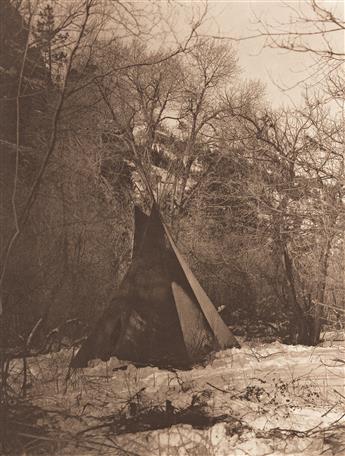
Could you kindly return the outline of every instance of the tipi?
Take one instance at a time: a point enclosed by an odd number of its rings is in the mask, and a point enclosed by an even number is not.
[[[205,355],[214,350],[240,346],[239,345],[190,269],[161,218],[158,207],[154,204],[149,217],[136,208],[135,215],[135,231],[132,263],[121,285],[117,296],[72,360],[71,367],[86,367],[89,360],[97,358],[107,360],[112,355],[120,359],[133,361],[141,365],[152,364],[163,367],[167,366],[185,368],[203,359]]]

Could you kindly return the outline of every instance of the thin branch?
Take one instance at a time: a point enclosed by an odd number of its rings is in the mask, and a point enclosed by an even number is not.
[[[18,177],[20,153],[20,113],[21,94],[24,72],[29,45],[31,26],[33,14],[31,12],[27,26],[27,37],[19,75],[16,99],[16,141],[15,164],[13,183],[13,188],[11,198],[12,211],[15,228],[15,230],[6,249],[0,279],[0,318],[3,312],[2,294],[1,291],[3,286],[5,275],[9,260],[11,251],[20,233],[20,227],[16,205],[16,201],[18,182]]]

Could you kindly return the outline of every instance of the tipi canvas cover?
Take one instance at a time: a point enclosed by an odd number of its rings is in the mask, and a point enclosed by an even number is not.
[[[72,361],[71,367],[85,367],[90,359],[99,358],[105,360],[112,356],[144,365],[149,364],[184,368],[202,360],[210,351],[234,347],[239,345],[190,269],[162,220],[158,209],[155,203],[149,217],[136,208],[134,245],[132,262],[115,299],[97,324]]]

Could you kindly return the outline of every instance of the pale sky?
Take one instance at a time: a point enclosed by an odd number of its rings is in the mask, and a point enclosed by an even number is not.
[[[267,88],[267,96],[275,107],[285,103],[289,105],[300,102],[303,89],[300,85],[284,93],[277,86],[292,86],[302,80],[312,71],[313,60],[311,56],[306,54],[298,54],[276,49],[262,48],[264,42],[262,38],[258,38],[239,42],[236,46],[238,46],[239,64],[243,71],[243,76],[247,78],[259,79],[265,83]],[[255,23],[255,17],[260,17],[269,23],[288,22],[294,13],[289,7],[298,8],[307,8],[307,0],[295,1],[290,0],[283,2],[279,0],[263,1],[229,0],[208,0],[208,19],[203,31],[207,33],[226,36],[241,37],[255,34],[258,27]],[[337,16],[344,18],[345,0],[321,0],[320,4],[326,8],[336,12]],[[337,47],[343,51],[345,44],[345,36],[341,33],[337,33],[335,37]],[[199,2],[191,0],[191,4],[195,5]]]

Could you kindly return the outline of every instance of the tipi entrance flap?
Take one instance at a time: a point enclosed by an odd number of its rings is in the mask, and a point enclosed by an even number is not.
[[[182,255],[179,251],[165,224],[163,222],[163,227],[176,256],[182,268],[199,304],[204,315],[209,325],[212,330],[220,348],[223,349],[233,347],[238,347],[239,345],[237,341],[219,315],[213,304],[199,283]]]
[[[192,298],[188,294],[182,287],[175,282],[172,282],[172,290],[182,331],[187,352],[191,360],[202,359],[205,355],[211,351],[214,346],[214,338],[201,311],[197,302],[193,302]]]

